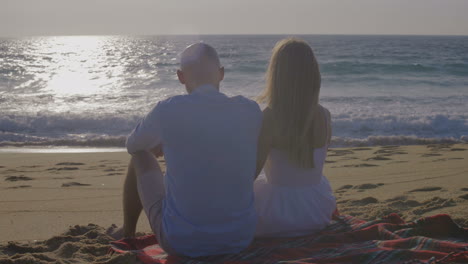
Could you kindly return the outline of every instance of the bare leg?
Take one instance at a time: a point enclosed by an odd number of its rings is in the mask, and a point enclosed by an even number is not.
[[[139,196],[137,188],[137,179],[135,169],[133,164],[134,162],[132,158],[128,167],[127,175],[124,183],[123,198],[123,211],[124,215],[123,234],[124,237],[135,237],[136,227],[137,223],[142,210],[142,205]]]
[[[128,168],[127,176],[124,183],[123,206],[124,215],[123,234],[124,237],[134,237],[136,232],[136,226],[143,207],[138,191],[138,176],[148,172],[153,171],[161,173],[160,167],[154,156],[148,152],[138,152],[132,156],[132,158]],[[163,182],[160,182],[155,185],[163,186]]]

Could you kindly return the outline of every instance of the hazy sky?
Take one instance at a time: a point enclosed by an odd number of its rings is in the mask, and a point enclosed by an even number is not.
[[[468,35],[468,0],[146,0],[0,0],[0,36],[35,35],[80,35],[103,34],[283,34],[393,34]]]

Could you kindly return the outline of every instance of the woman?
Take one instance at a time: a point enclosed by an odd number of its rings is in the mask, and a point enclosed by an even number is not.
[[[264,172],[255,182],[255,199],[258,215],[257,236],[298,236],[305,235],[318,231],[328,225],[336,208],[336,203],[332,190],[328,181],[322,173],[327,151],[331,139],[330,112],[318,103],[321,80],[318,64],[311,48],[306,42],[298,39],[285,39],[278,42],[274,49],[266,76],[267,82],[262,100],[268,104],[264,111],[264,118],[258,147],[257,176],[263,168]]]

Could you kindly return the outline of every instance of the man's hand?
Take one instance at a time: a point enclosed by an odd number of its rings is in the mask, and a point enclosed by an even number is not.
[[[161,144],[150,150],[150,151],[156,158],[161,157],[164,155],[163,152],[162,144]]]

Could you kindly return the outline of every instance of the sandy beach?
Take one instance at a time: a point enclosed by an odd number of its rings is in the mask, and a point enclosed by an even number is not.
[[[112,152],[110,153],[0,153],[0,263],[53,263],[57,259],[65,258],[76,260],[72,263],[130,263],[131,256],[106,256],[109,238],[104,233],[105,229],[113,224],[121,225],[122,214],[121,205],[121,189],[129,158],[126,152]],[[406,220],[413,220],[422,217],[441,213],[448,214],[460,225],[468,226],[468,144],[449,145],[390,146],[376,147],[335,148],[329,150],[326,166],[324,174],[328,177],[335,192],[340,213],[348,214],[369,220],[381,217],[391,213],[398,213]],[[22,246],[39,247],[45,245],[49,246],[50,252],[38,254],[23,253]],[[146,219],[142,217],[137,231],[151,232]],[[66,248],[61,244],[65,241],[69,241]]]

